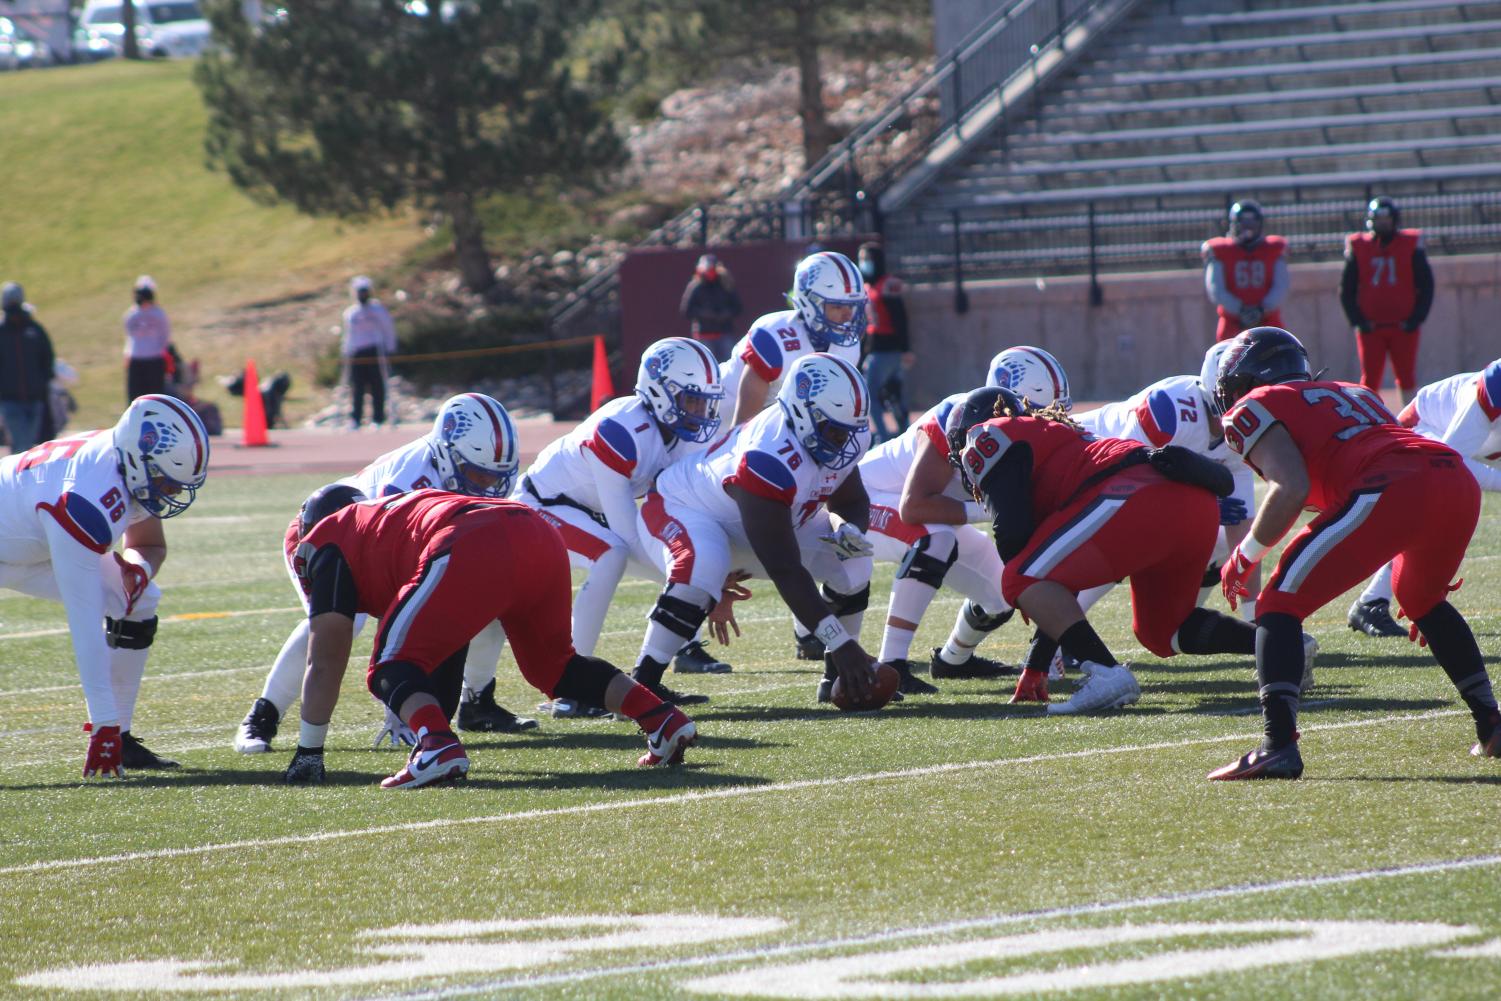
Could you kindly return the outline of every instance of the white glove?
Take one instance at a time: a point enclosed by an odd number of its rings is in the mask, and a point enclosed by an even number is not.
[[[841,561],[873,555],[873,546],[865,538],[858,528],[848,523],[842,523],[833,534],[821,536],[818,538],[830,547]]]
[[[412,747],[418,742],[415,734],[388,706],[385,710],[385,720],[372,745],[372,749],[379,749],[383,741],[389,739],[389,746],[393,748]]]

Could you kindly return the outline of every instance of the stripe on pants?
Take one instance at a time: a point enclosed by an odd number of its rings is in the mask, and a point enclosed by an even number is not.
[[[385,632],[377,662],[383,663],[393,658],[404,645],[412,623],[422,611],[428,599],[441,581],[448,565],[450,554],[446,552],[437,558],[429,562],[417,587],[405,598]]]
[[[1021,569],[1021,575],[1032,578],[1045,577],[1087,540],[1116,513],[1126,502],[1126,498],[1098,498],[1055,534]]]
[[[1356,494],[1351,500],[1345,513],[1308,538],[1295,558],[1279,576],[1275,589],[1284,593],[1295,594],[1324,556],[1361,526],[1382,496],[1380,491]]]

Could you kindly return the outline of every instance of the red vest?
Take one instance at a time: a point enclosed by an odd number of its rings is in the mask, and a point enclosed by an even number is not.
[[[1284,237],[1269,235],[1248,249],[1231,237],[1216,237],[1206,242],[1205,248],[1222,266],[1226,288],[1245,305],[1260,305],[1270,290],[1274,279],[1276,262],[1284,254],[1287,245]],[[1244,328],[1238,317],[1227,313],[1222,306],[1216,306],[1219,323],[1215,339],[1224,340],[1234,336]],[[1260,321],[1261,325],[1281,326],[1280,311],[1270,311]]]
[[[888,274],[866,283],[866,288],[869,306],[868,315],[867,333],[873,336],[890,335],[895,333],[884,296],[888,294],[895,297],[903,294],[904,288],[899,278]]]
[[[1383,244],[1374,234],[1367,232],[1352,234],[1347,238],[1347,250],[1357,265],[1357,305],[1362,315],[1376,325],[1398,325],[1410,316],[1416,303],[1417,294],[1412,265],[1415,252],[1421,245],[1420,231],[1403,229],[1397,232],[1389,243]]]

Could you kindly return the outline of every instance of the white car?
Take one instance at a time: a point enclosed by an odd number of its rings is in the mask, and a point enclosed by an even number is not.
[[[209,43],[210,27],[196,0],[134,0],[137,40],[143,54],[162,57],[187,57],[199,55]],[[117,51],[123,52],[124,27],[121,21],[122,3],[118,0],[88,0],[81,17],[81,24],[86,28],[108,39]]]

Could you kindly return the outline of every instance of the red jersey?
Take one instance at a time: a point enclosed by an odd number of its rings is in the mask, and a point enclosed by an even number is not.
[[[873,336],[887,336],[895,333],[890,314],[886,296],[898,297],[904,293],[904,287],[900,279],[890,275],[883,275],[873,281],[865,283],[869,307],[867,333]]]
[[[350,505],[320,521],[297,546],[292,563],[306,594],[310,587],[306,575],[306,563],[321,547],[336,545],[352,571],[359,600],[358,611],[379,617],[387,611],[401,589],[410,583],[426,556],[449,545],[462,515],[478,508],[507,508],[519,518],[541,520],[538,512],[517,500],[478,498],[430,489],[421,489],[390,498],[367,501]]]
[[[970,444],[963,456],[971,482],[981,482],[992,467],[1014,444],[1026,443],[1032,450],[1031,498],[1033,510],[1041,516],[1057,511],[1067,504],[1092,496],[1104,488],[1105,480],[1081,490],[1088,480],[1144,447],[1137,442],[1111,438],[1101,438],[1059,422],[1037,417],[1003,417],[990,420],[969,433]]]
[[[1446,446],[1399,425],[1377,395],[1361,385],[1332,381],[1298,381],[1256,388],[1240,400],[1223,418],[1227,445],[1255,468],[1248,456],[1266,430],[1278,422],[1288,431],[1302,456],[1310,483],[1307,506],[1324,512],[1341,506],[1378,460],[1407,455],[1457,454]]]
[[[1423,244],[1420,230],[1398,230],[1389,243],[1384,244],[1371,232],[1351,234],[1346,240],[1346,256],[1355,261],[1358,275],[1356,302],[1361,314],[1375,325],[1398,325],[1412,314],[1418,294],[1413,272],[1413,257]]]
[[[1206,242],[1204,250],[1222,264],[1226,288],[1245,305],[1259,305],[1270,291],[1274,278],[1275,265],[1286,249],[1286,240],[1279,236],[1267,236],[1248,249],[1232,238],[1219,236]]]

